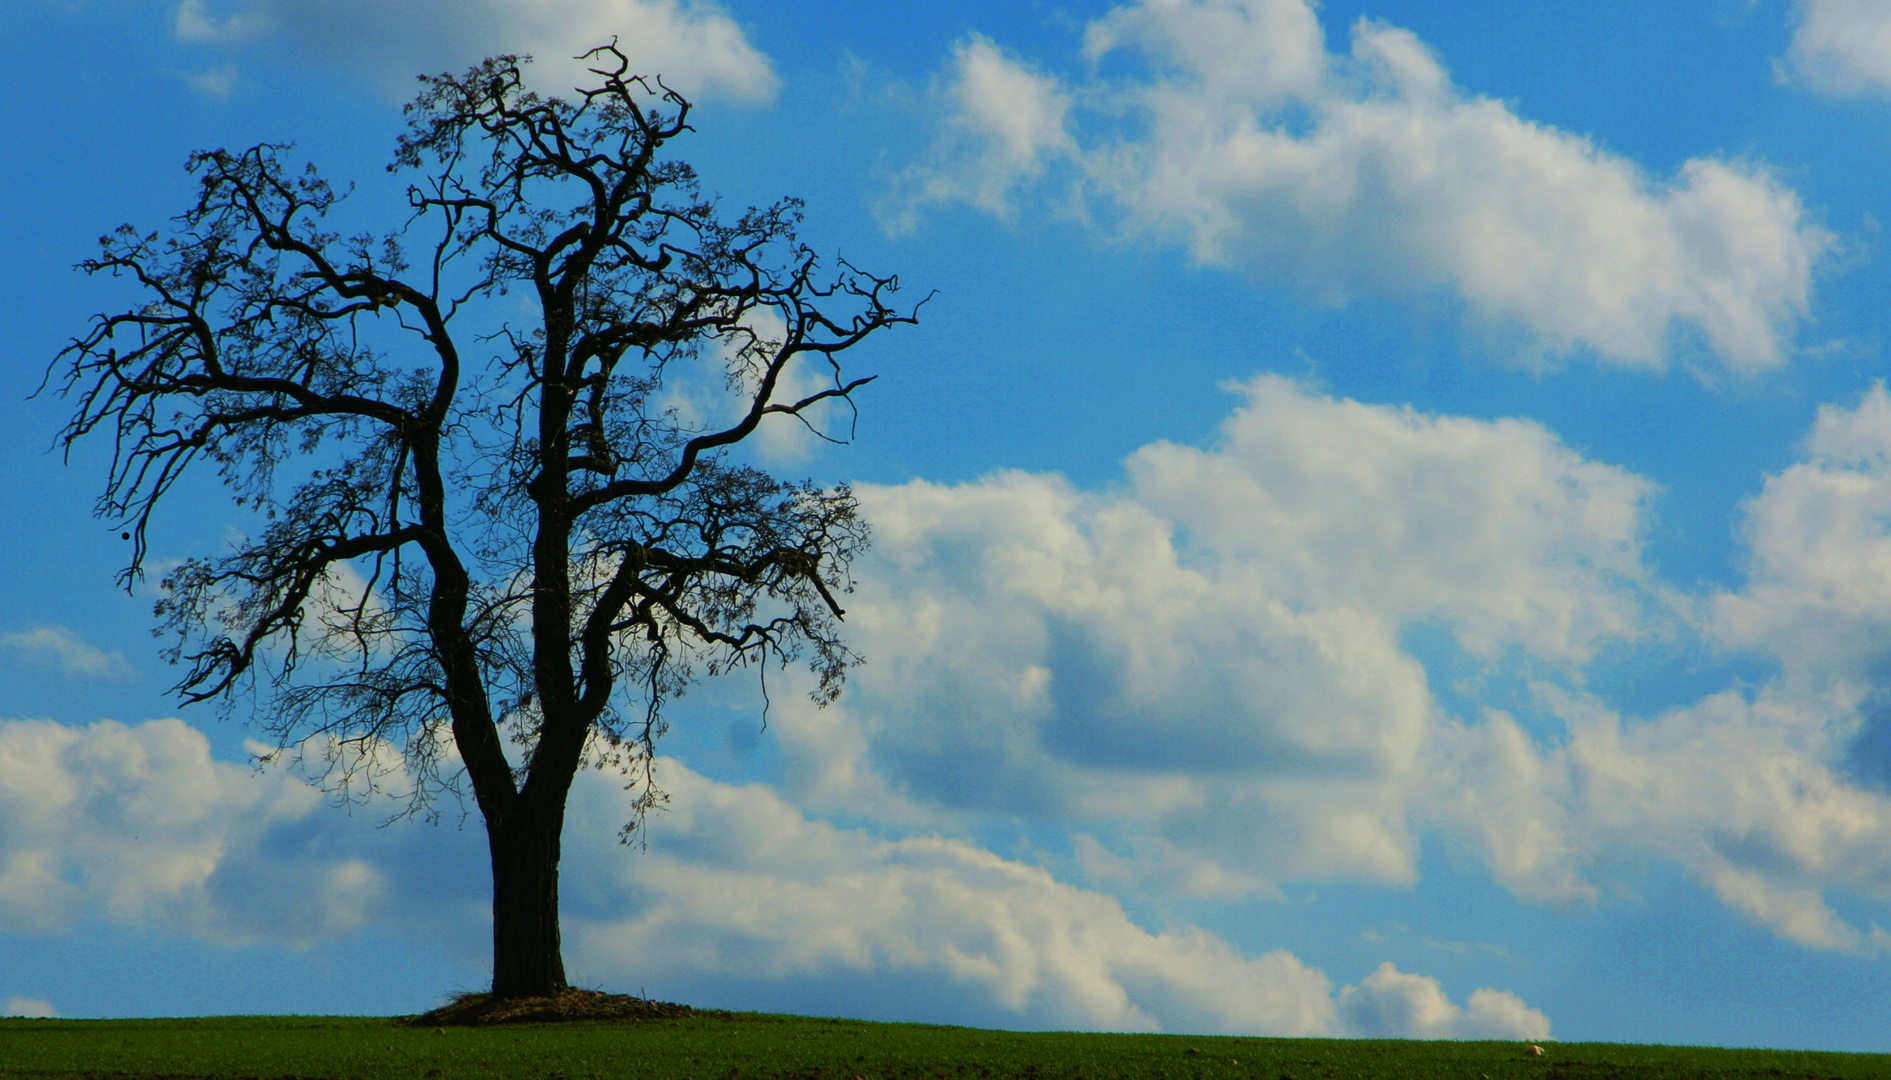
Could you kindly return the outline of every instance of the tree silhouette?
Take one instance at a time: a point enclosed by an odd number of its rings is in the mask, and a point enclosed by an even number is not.
[[[249,702],[282,753],[320,747],[326,780],[342,791],[372,789],[395,747],[413,810],[469,786],[488,832],[493,880],[493,995],[538,996],[565,988],[558,919],[558,869],[564,806],[577,769],[591,761],[638,774],[638,818],[660,797],[649,775],[666,705],[694,678],[742,666],[805,660],[817,676],[816,700],[832,701],[854,659],[838,633],[849,566],[869,537],[849,488],[782,481],[731,452],[774,414],[812,426],[870,379],[844,376],[843,353],[915,313],[890,307],[898,283],[839,261],[828,268],[796,236],[800,204],[791,199],[726,218],[667,145],[688,131],[689,102],[660,83],[633,76],[614,44],[586,54],[598,83],[569,100],[539,97],[521,84],[522,56],[492,57],[459,76],[424,77],[390,170],[410,176],[406,224],[385,234],[333,232],[344,195],[278,145],[193,154],[197,199],[164,236],[121,228],[82,269],[135,281],[137,306],[101,316],[59,356],[50,377],[75,408],[61,443],[103,438],[114,451],[97,514],[120,523],[134,544],[121,584],[142,578],[151,518],[192,468],[207,465],[265,524],[220,557],[191,559],[164,573],[156,609],[185,701]],[[681,364],[713,365],[723,410],[678,407],[675,386]]]

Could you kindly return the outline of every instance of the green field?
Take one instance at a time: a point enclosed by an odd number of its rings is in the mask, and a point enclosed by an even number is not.
[[[718,1080],[783,1077],[792,1080],[945,1080],[1026,1077],[1036,1080],[1106,1080],[1117,1077],[1162,1080],[1351,1080],[1355,1078],[1722,1078],[1891,1078],[1891,1056],[1629,1045],[1545,1043],[1546,1054],[1531,1057],[1524,1043],[1371,1041],[1015,1032],[724,1013],[661,1021],[419,1029],[376,1018],[262,1017],[137,1020],[0,1020],[0,1076],[15,1077],[395,1078],[422,1080],[494,1077],[571,1080],[589,1077]]]

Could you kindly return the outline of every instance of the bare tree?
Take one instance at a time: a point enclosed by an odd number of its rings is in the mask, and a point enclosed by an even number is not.
[[[741,666],[805,660],[817,677],[816,700],[832,701],[854,659],[839,635],[840,594],[869,535],[849,488],[782,481],[731,452],[773,415],[815,426],[825,409],[845,413],[865,379],[843,374],[842,355],[878,331],[915,317],[891,306],[898,281],[820,259],[796,239],[800,204],[792,199],[726,218],[667,145],[688,130],[689,103],[659,83],[630,76],[624,55],[611,45],[588,54],[598,84],[567,101],[526,91],[519,56],[493,57],[460,76],[424,77],[390,170],[411,176],[404,226],[384,234],[332,232],[344,195],[277,145],[194,154],[197,199],[164,236],[121,228],[82,269],[135,281],[137,306],[99,317],[54,363],[53,384],[76,404],[63,447],[97,436],[114,450],[97,514],[120,523],[134,546],[121,584],[141,579],[152,517],[191,469],[208,464],[264,524],[221,557],[191,559],[165,574],[156,608],[185,701],[247,702],[283,751],[319,744],[338,787],[374,782],[371,763],[398,747],[414,810],[468,785],[488,831],[493,883],[493,995],[540,996],[566,987],[557,914],[560,840],[567,794],[580,766],[611,763],[647,782],[667,703],[693,679]],[[725,411],[675,407],[675,382],[681,363],[712,366]],[[639,816],[658,795],[643,782]]]

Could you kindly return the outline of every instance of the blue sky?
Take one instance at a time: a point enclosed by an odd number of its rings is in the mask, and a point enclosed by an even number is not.
[[[0,370],[0,678],[0,1001],[9,1013],[414,1012],[486,978],[485,859],[477,819],[385,824],[386,805],[339,807],[295,775],[252,767],[243,724],[177,706],[150,633],[152,596],[113,589],[125,545],[89,513],[104,459],[48,453],[64,406],[32,392],[52,355],[122,293],[70,271],[120,221],[155,227],[186,204],[190,150],[284,140],[355,189],[360,221],[389,222],[387,161],[412,75],[503,51],[534,52],[541,86],[570,86],[568,56],[611,35],[701,103],[683,153],[732,207],[801,195],[812,243],[936,295],[919,325],[874,343],[856,443],[830,449],[775,431],[759,452],[781,471],[855,483],[877,535],[847,622],[866,663],[830,710],[778,693],[765,731],[752,681],[709,685],[684,700],[662,749],[671,802],[640,851],[614,844],[629,798],[604,774],[580,782],[566,836],[565,957],[575,981],[707,1005],[1019,1027],[1651,1041],[1891,1050],[1891,646],[1891,411],[1882,338],[1891,282],[1880,226],[1891,159],[1891,6],[1866,0],[1715,0],[1663,5],[1169,0],[1122,3],[715,5],[665,0],[25,0],[0,10],[9,137],[0,157],[0,284],[14,314]],[[181,489],[152,534],[154,559],[212,552],[253,526],[208,479]]]

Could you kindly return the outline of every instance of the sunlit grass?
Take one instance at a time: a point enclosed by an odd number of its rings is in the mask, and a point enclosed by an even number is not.
[[[1507,1042],[1418,1042],[1015,1032],[744,1014],[660,1021],[422,1029],[373,1018],[269,1017],[89,1021],[0,1019],[0,1077],[393,1078],[423,1080],[470,1078],[717,1080],[782,1077],[791,1080],[980,1080],[1001,1076],[1038,1080],[1106,1080],[1117,1077],[1168,1080],[1351,1080],[1355,1078],[1650,1078],[1891,1078],[1891,1056],[1605,1044],[1545,1043],[1543,1056],[1529,1055],[1527,1044]]]

